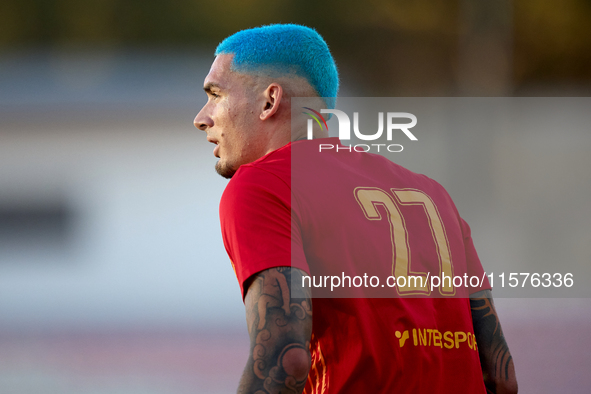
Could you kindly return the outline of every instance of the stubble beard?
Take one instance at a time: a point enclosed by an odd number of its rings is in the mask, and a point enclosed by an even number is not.
[[[230,179],[235,174],[236,170],[235,170],[227,163],[223,163],[220,159],[215,165],[215,169],[218,174],[227,179]]]

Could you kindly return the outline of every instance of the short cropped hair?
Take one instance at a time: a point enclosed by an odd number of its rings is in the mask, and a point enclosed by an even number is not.
[[[263,73],[269,73],[275,76],[284,76],[295,75],[305,78],[315,90],[319,97],[324,97],[329,110],[335,107],[339,84],[337,67],[325,41],[314,29],[305,26],[293,24],[274,24],[240,31],[228,37],[219,44],[215,52],[216,56],[222,54],[234,54],[232,69],[237,72],[258,74]]]

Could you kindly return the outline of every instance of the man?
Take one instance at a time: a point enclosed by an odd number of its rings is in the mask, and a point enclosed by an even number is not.
[[[370,298],[351,293],[352,298],[314,298],[303,277],[335,273],[390,272],[404,278],[419,271],[479,274],[483,272],[471,240],[470,231],[443,188],[431,179],[411,172],[379,156],[363,153],[318,152],[319,143],[339,144],[337,139],[329,139],[325,129],[315,131],[316,140],[306,140],[306,127],[291,127],[291,98],[311,97],[309,109],[334,108],[338,85],[337,69],[325,41],[313,30],[299,25],[274,25],[238,32],[218,45],[216,57],[203,85],[209,100],[194,120],[195,126],[207,133],[207,140],[215,144],[216,172],[230,180],[220,203],[222,235],[244,297],[251,348],[238,393],[485,393],[515,393],[517,389],[512,359],[500,328],[487,281],[470,299],[457,297],[461,290],[449,285],[440,289],[440,298],[435,298],[422,286],[380,290],[398,292],[399,298]]]

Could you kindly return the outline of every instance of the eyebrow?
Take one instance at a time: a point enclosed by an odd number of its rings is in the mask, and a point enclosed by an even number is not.
[[[215,88],[221,89],[221,87],[219,84],[212,82],[210,82],[206,84],[203,89],[207,93],[211,92],[212,89]]]

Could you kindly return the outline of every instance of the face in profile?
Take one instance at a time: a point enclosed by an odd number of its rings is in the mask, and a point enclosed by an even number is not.
[[[214,156],[219,158],[215,168],[220,175],[226,178],[231,178],[241,165],[252,162],[265,154],[260,149],[260,133],[256,132],[260,121],[257,109],[262,105],[261,100],[255,88],[253,76],[236,72],[231,69],[233,54],[221,54],[216,57],[204,82],[204,89],[208,97],[208,101],[195,118],[194,125],[199,129],[207,133],[207,140],[216,145],[213,151]]]

